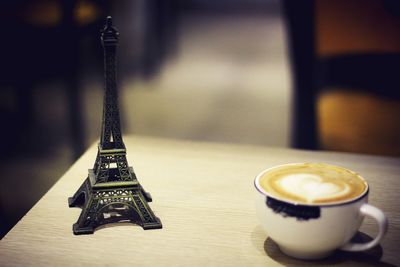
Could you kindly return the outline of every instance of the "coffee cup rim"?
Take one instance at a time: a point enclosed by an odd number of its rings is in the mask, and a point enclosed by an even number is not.
[[[254,185],[257,191],[262,194],[268,197],[282,201],[288,203],[295,205],[307,206],[316,207],[316,206],[321,207],[328,207],[345,205],[353,203],[365,197],[369,192],[369,185],[367,181],[362,176],[355,172],[344,167],[343,167],[322,162],[297,162],[295,163],[290,163],[277,165],[263,170],[255,177],[254,181]],[[308,163],[317,164],[321,164],[343,169],[351,172],[355,174],[363,180],[366,186],[365,190],[358,196],[347,200],[333,202],[331,203],[308,203],[298,202],[277,196],[267,192],[261,187],[259,181],[262,176],[266,173],[274,169],[286,166],[295,165],[306,164]]]

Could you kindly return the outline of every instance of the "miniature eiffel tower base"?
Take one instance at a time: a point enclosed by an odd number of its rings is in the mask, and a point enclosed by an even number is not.
[[[68,199],[69,207],[79,207],[83,209],[77,221],[73,226],[73,233],[77,235],[82,234],[92,234],[97,227],[105,224],[121,222],[130,222],[142,226],[144,230],[163,228],[160,219],[154,215],[148,203],[152,201],[150,194],[144,191],[139,182],[121,183],[113,183],[112,185],[92,186],[89,177],[88,177],[77,191],[74,196]],[[89,170],[89,176],[92,171],[93,170]]]

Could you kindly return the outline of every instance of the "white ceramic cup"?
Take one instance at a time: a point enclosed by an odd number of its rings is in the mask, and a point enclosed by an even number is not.
[[[371,205],[367,204],[369,189],[368,183],[364,192],[359,196],[348,201],[326,204],[299,204],[292,201],[276,197],[265,191],[260,185],[260,178],[276,168],[281,168],[292,164],[286,164],[263,170],[255,179],[254,184],[257,191],[256,204],[256,208],[257,214],[262,225],[267,234],[279,247],[282,252],[293,257],[303,259],[316,259],[323,258],[329,255],[337,249],[348,251],[362,251],[367,250],[377,245],[382,239],[387,231],[388,223],[387,218],[381,210]],[[356,234],[362,223],[364,216],[369,216],[376,220],[379,230],[377,235],[374,239],[367,243],[353,243],[349,240]]]

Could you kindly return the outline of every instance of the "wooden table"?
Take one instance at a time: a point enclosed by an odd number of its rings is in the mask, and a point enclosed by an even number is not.
[[[400,159],[339,153],[318,152],[211,143],[196,143],[131,136],[125,138],[129,162],[134,168],[143,187],[153,195],[153,201],[150,205],[163,224],[163,229],[145,231],[133,224],[125,224],[96,231],[93,235],[73,236],[72,225],[77,219],[81,211],[77,208],[68,208],[67,198],[73,194],[87,176],[87,169],[93,166],[97,150],[95,144],[85,153],[0,242],[0,266],[88,266],[93,265],[116,266],[272,266],[276,265],[305,266],[325,265],[350,266],[400,266]],[[253,178],[263,169],[279,164],[306,161],[325,162],[347,167],[364,175],[371,185],[370,203],[382,208],[389,218],[390,225],[388,233],[382,245],[364,253],[350,253],[338,252],[326,260],[307,262],[290,258],[282,254],[262,230],[255,216]],[[366,220],[361,231],[372,236],[376,233],[376,224],[371,220]]]

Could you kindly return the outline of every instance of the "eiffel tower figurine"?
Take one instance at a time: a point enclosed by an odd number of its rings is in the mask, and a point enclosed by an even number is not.
[[[116,48],[118,41],[118,30],[112,26],[112,20],[110,15],[102,32],[101,38],[104,51],[105,77],[105,93],[104,98],[101,137],[97,155],[93,169],[89,169],[88,176],[74,196],[68,199],[70,207],[79,207],[83,209],[77,221],[73,226],[73,234],[92,234],[97,227],[105,224],[119,222],[131,222],[142,226],[144,230],[151,229],[163,228],[159,218],[155,216],[148,203],[152,201],[150,194],[144,191],[137,179],[132,167],[129,167],[126,156],[126,149],[123,141],[121,132],[118,102],[116,86]]]

